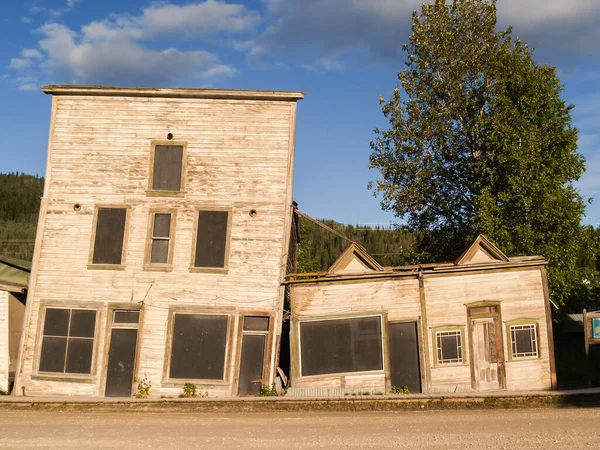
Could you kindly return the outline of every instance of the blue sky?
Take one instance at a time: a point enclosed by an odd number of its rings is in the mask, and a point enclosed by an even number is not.
[[[0,171],[44,174],[50,106],[50,100],[38,87],[52,83],[103,84],[146,86],[199,87],[300,90],[307,93],[298,110],[294,196],[303,211],[320,218],[331,218],[344,223],[387,223],[396,221],[391,213],[380,210],[379,202],[366,187],[378,174],[367,169],[373,127],[387,127],[378,103],[379,96],[389,97],[396,83],[396,73],[403,68],[402,44],[408,40],[412,11],[419,8],[422,0],[224,0],[154,2],[146,0],[34,0],[17,2],[5,1],[0,30],[0,132],[5,141],[0,152]],[[573,119],[580,132],[579,148],[587,160],[587,172],[577,184],[583,196],[596,200],[588,208],[585,223],[600,226],[600,85],[600,0],[498,0],[499,27],[513,24],[514,34],[536,48],[536,61],[556,65],[565,88],[564,98],[575,105]]]

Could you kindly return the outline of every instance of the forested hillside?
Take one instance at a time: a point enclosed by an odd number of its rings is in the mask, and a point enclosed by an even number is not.
[[[371,255],[383,266],[396,266],[417,262],[418,256],[414,253],[415,243],[415,235],[404,229],[388,229],[376,227],[345,225],[328,219],[320,219],[323,223],[352,240],[364,246]],[[303,218],[300,218],[300,240],[298,254],[298,272],[308,272],[323,271],[329,268],[350,243],[317,225]]]
[[[0,174],[0,255],[2,255],[31,260],[33,252],[36,230],[40,201],[43,191],[44,178],[35,176],[16,173]]]

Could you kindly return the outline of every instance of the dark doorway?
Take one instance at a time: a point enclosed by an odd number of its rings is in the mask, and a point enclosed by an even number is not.
[[[389,340],[390,366],[391,384],[400,388],[406,385],[411,393],[421,393],[421,384],[419,356],[417,333],[417,322],[399,322],[397,323],[389,323],[388,327],[390,336]]]
[[[137,344],[139,315],[139,311],[113,311],[113,321],[110,338],[110,343],[108,359],[105,396],[110,397],[130,397],[132,392]]]
[[[260,391],[263,383],[263,364],[266,335],[256,334],[244,334],[242,340],[242,346],[240,368],[238,394],[241,396],[256,396],[260,395]]]

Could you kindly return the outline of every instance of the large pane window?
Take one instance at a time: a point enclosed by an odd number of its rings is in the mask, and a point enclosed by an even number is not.
[[[228,235],[229,211],[214,211],[200,210],[198,218],[198,225],[196,239],[196,245],[193,264],[197,268],[225,268],[227,264],[227,251]]]
[[[184,153],[184,145],[155,145],[153,149],[153,164],[152,171],[151,190],[160,191],[171,191],[176,192],[182,190],[182,173]]]
[[[174,319],[169,377],[181,379],[201,379],[220,380],[224,379],[224,371],[228,324],[228,315],[215,315],[183,314],[179,313],[174,315]]]
[[[377,316],[367,317],[318,321],[300,322],[301,369],[303,376],[338,373],[383,370],[381,317]]]
[[[79,309],[46,308],[39,368],[39,372],[71,373],[76,374],[90,374],[91,370],[96,319],[96,311]]]
[[[97,264],[118,265],[122,264],[125,229],[127,212],[127,208],[108,208],[102,207],[97,210],[93,253],[92,256],[92,264]]]

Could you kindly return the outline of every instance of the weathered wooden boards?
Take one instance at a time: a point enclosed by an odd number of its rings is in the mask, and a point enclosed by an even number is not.
[[[520,390],[553,388],[553,349],[550,341],[547,290],[543,258],[511,259],[488,250],[491,244],[483,237],[473,244],[483,248],[471,248],[460,257],[457,264],[408,270],[365,270],[361,273],[332,273],[313,280],[299,278],[290,282],[293,326],[291,331],[292,353],[292,385],[297,388],[350,388],[370,391],[389,392],[391,386],[389,360],[391,354],[419,354],[419,366],[408,373],[421,373],[421,389],[426,392],[448,392],[493,389]],[[322,374],[302,372],[302,323],[373,316],[381,317],[381,332],[383,365],[368,371],[333,373],[324,366]],[[414,323],[418,330],[418,348],[402,352],[392,351],[388,330],[389,323]],[[359,267],[358,261],[346,263],[347,267]],[[362,351],[359,343],[353,349],[358,355]]]
[[[273,380],[276,336],[280,333],[283,290],[280,285],[284,275],[290,224],[296,101],[304,96],[299,93],[260,91],[174,90],[68,87],[47,87],[46,92],[54,93],[46,181],[33,267],[17,393],[29,395],[104,395],[110,333],[114,309],[141,309],[134,376],[152,381],[151,396],[180,394],[184,380],[169,379],[165,368],[170,356],[170,334],[174,312],[228,316],[226,364],[222,381],[193,380],[201,391],[217,396],[236,396],[243,315],[267,315],[272,319],[265,352],[264,384]],[[48,373],[39,370],[44,311],[48,307],[94,309],[97,313],[91,373],[81,375]],[[191,270],[199,209],[230,211],[230,226],[226,269],[216,272]],[[101,207],[128,208],[122,264],[114,271],[89,265],[96,208]],[[184,191],[156,196],[148,192],[153,142],[185,142]],[[172,239],[172,263],[168,269],[144,268],[151,231],[150,214],[157,211],[176,211]]]

